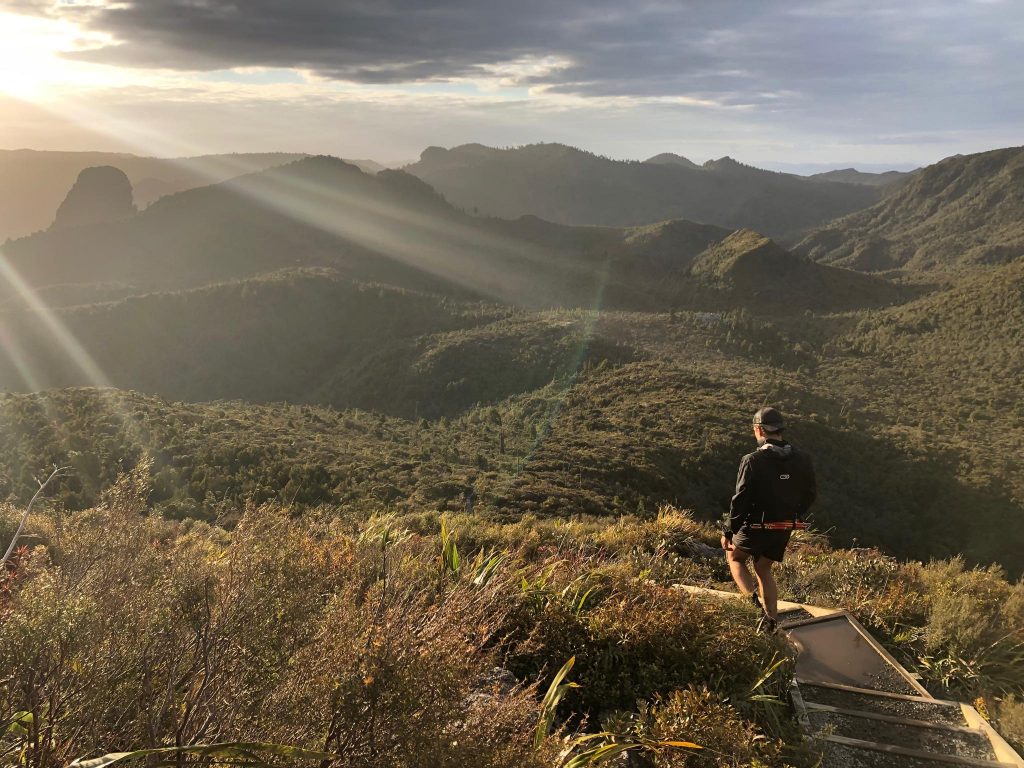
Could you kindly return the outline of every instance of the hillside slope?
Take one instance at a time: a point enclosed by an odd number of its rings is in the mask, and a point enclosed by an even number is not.
[[[204,517],[246,502],[274,499],[302,504],[339,503],[370,512],[384,503],[401,510],[462,508],[465,488],[476,488],[479,511],[514,520],[527,513],[565,517],[577,514],[650,514],[666,501],[694,509],[701,519],[716,520],[728,504],[738,458],[752,447],[748,426],[749,404],[763,398],[769,369],[699,363],[706,352],[697,333],[678,348],[694,357],[591,366],[539,389],[437,421],[408,421],[365,412],[342,412],[307,406],[233,403],[173,404],[151,397],[108,390],[64,390],[34,395],[8,395],[0,399],[0,492],[22,498],[32,491],[32,474],[50,464],[71,462],[81,473],[63,495],[73,509],[93,503],[98,489],[148,453],[155,457],[156,501],[170,514]],[[904,556],[924,558],[962,553],[983,563],[997,559],[1019,572],[1024,531],[1003,524],[1022,509],[995,489],[984,489],[958,476],[958,457],[922,442],[910,445],[866,422],[854,428],[844,425],[839,402],[819,398],[797,382],[776,380],[772,397],[792,419],[792,439],[812,454],[821,474],[821,496],[814,512],[814,524],[838,542],[862,541]]]
[[[864,315],[857,325],[838,337],[828,353],[823,374],[843,387],[859,406],[880,412],[893,424],[903,424],[936,432],[936,442],[947,442],[975,458],[974,473],[1001,481],[1019,499],[1024,499],[1024,468],[1015,447],[1024,437],[1024,404],[1019,393],[1024,367],[1024,260],[1002,266],[978,271],[947,290],[930,294],[905,305]]]
[[[560,223],[583,225],[634,226],[667,219],[681,218],[732,229],[751,228],[775,237],[814,227],[830,219],[865,207],[879,200],[879,191],[862,185],[812,183],[800,177],[755,169],[725,158],[694,168],[680,162],[627,162],[611,160],[559,144],[537,144],[504,151],[473,144],[447,150],[436,147],[426,149],[417,163],[404,168],[434,186],[451,202],[468,210],[510,219],[529,214]]]
[[[118,301],[57,310],[50,317],[73,333],[75,352],[54,342],[49,327],[30,311],[0,313],[6,331],[0,353],[0,390],[23,391],[104,384],[190,402],[226,399],[364,408],[394,415],[439,417],[543,387],[559,376],[571,375],[581,365],[603,361],[622,362],[633,358],[632,348],[592,330],[585,313],[551,315],[520,312],[491,304],[460,304],[441,297],[379,286],[353,283],[328,270],[298,270],[178,292],[145,295]],[[82,366],[83,353],[91,364]]]
[[[254,401],[324,402],[342,407],[361,403],[366,395],[337,387],[324,391],[324,383],[339,369],[358,369],[366,359],[389,347],[428,334],[469,327],[501,318],[508,312],[496,307],[461,306],[438,297],[352,283],[325,269],[287,272],[180,292],[141,295],[119,301],[70,308],[54,312],[51,317],[73,333],[75,347],[85,353],[106,380],[101,382],[64,346],[54,343],[49,328],[32,312],[18,311],[2,314],[6,342],[0,354],[0,389],[19,391],[106,383],[177,399],[195,401],[236,398]],[[370,385],[371,389],[387,379],[383,376]]]
[[[838,312],[850,309],[890,304],[901,298],[902,292],[895,285],[868,275],[819,264],[782,248],[765,236],[748,230],[739,230],[701,253],[692,264],[691,273],[696,279],[693,291],[709,290],[712,294],[702,299],[711,307],[744,306],[755,312],[770,314],[791,314],[809,310],[820,312]]]
[[[870,208],[832,222],[807,236],[797,247],[798,251],[820,261],[866,271],[878,271],[899,268],[910,270],[948,269],[981,264],[997,264],[1020,258],[1024,251],[1024,146],[946,159],[920,171],[890,196]]]

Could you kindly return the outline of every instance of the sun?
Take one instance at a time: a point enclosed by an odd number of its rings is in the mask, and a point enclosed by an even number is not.
[[[93,67],[63,58],[60,54],[80,48],[83,38],[77,27],[69,22],[0,12],[0,93],[27,101],[43,100],[54,91],[79,84]]]

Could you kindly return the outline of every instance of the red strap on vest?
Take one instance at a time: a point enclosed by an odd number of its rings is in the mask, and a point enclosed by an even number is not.
[[[781,522],[775,522],[755,523],[747,525],[750,529],[759,530],[802,530],[808,528],[808,524],[801,521],[785,521]]]

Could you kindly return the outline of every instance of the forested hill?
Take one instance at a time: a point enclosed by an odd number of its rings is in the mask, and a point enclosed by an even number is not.
[[[72,226],[60,226],[5,246],[4,253],[21,277],[52,305],[71,305],[150,292],[189,289],[220,281],[243,279],[283,268],[328,267],[351,279],[376,282],[461,298],[478,298],[531,307],[602,305],[638,309],[664,309],[682,305],[714,308],[721,291],[694,279],[691,268],[698,255],[730,234],[728,230],[680,220],[631,229],[564,226],[529,217],[513,221],[475,217],[450,206],[432,187],[408,173],[386,170],[371,176],[335,158],[315,157],[162,199],[138,214]],[[844,300],[835,306],[873,306],[891,301],[891,285],[844,270],[819,267],[796,257],[790,260],[799,272],[827,272]],[[790,278],[765,269],[765,289]],[[12,286],[0,286],[0,298],[16,296]]]
[[[1002,490],[1019,504],[1024,500],[1024,461],[1018,447],[1024,440],[1024,400],[1020,396],[1020,383],[1024,378],[1024,259],[968,274],[953,287],[884,311],[859,315],[859,322],[837,337],[819,374],[849,394],[851,407],[872,410],[890,425],[887,431],[906,440],[908,430],[926,438],[935,446],[962,456],[961,472]],[[1014,507],[1008,507],[1003,528],[1012,524]]]
[[[478,510],[504,516],[642,513],[668,501],[715,520],[729,503],[737,458],[750,448],[749,404],[773,401],[792,418],[791,439],[811,452],[822,473],[822,498],[813,521],[838,543],[874,543],[897,555],[924,558],[962,553],[975,562],[999,561],[1017,573],[1023,568],[1024,532],[1005,523],[1024,514],[1024,476],[1015,453],[1003,450],[1024,438],[995,377],[1020,367],[984,368],[969,338],[952,352],[985,372],[968,387],[952,388],[941,368],[930,369],[918,359],[959,336],[956,324],[929,330],[910,322],[889,334],[902,309],[817,319],[811,314],[773,323],[741,311],[662,314],[564,310],[541,313],[456,303],[388,289],[355,287],[331,276],[299,273],[175,295],[76,310],[59,318],[83,340],[120,339],[94,360],[115,383],[193,400],[211,396],[291,400],[293,404],[176,404],[117,391],[65,390],[39,395],[7,395],[0,410],[6,492],[24,500],[41,468],[70,461],[84,474],[66,501],[74,506],[91,504],[98,489],[147,452],[157,457],[157,505],[176,515],[208,516],[236,509],[249,498],[348,504],[353,512],[381,505],[458,509],[469,486],[478,494]],[[1004,304],[992,303],[992,313],[976,316],[978,340],[999,329]],[[76,357],[67,349],[56,353],[55,370],[69,372]],[[993,299],[989,292],[963,292],[964,307]],[[309,402],[370,409],[358,412],[314,407]],[[926,297],[919,306],[926,317],[932,302],[955,300]],[[999,360],[993,341],[990,367]],[[172,319],[191,315],[187,327]]]
[[[108,390],[66,390],[0,397],[0,428],[6,436],[0,448],[0,491],[23,501],[32,491],[34,472],[53,463],[70,464],[77,470],[59,494],[71,510],[90,505],[119,472],[149,455],[155,458],[153,504],[171,516],[232,519],[248,501],[279,500],[301,506],[336,503],[358,518],[386,506],[400,511],[462,509],[467,488],[475,490],[476,512],[513,520],[530,513],[548,516],[652,514],[662,502],[676,502],[706,520],[718,520],[729,500],[738,457],[752,447],[744,414],[749,403],[764,398],[765,382],[757,370],[723,362],[717,353],[706,354],[698,319],[679,327],[674,345],[692,352],[690,359],[591,363],[540,388],[440,419],[400,419],[364,411],[340,411],[310,406],[241,403],[175,404],[147,396]],[[804,388],[810,381],[788,377],[772,385],[771,394],[793,421],[791,439],[813,455],[821,473],[821,496],[812,521],[837,544],[866,543],[904,557],[928,558],[962,553],[979,563],[997,560],[1019,573],[1024,533],[1004,521],[1023,511],[995,487],[958,475],[960,458],[923,440],[915,443],[885,433],[882,422],[853,421],[842,400],[829,400]],[[651,330],[639,325],[632,330],[641,336]]]
[[[829,182],[815,183],[801,177],[761,170],[724,158],[696,168],[679,161],[665,162],[663,157],[644,162],[615,161],[560,144],[539,144],[504,150],[470,144],[448,150],[433,146],[424,151],[418,162],[404,169],[430,183],[456,205],[479,213],[509,218],[530,214],[563,224],[633,226],[678,217],[732,229],[749,228],[777,238],[811,228],[835,218],[878,202],[883,192],[870,186]]]
[[[749,308],[753,311],[772,314],[794,314],[807,309],[827,313],[894,303],[906,294],[899,287],[875,277],[820,264],[784,249],[765,236],[749,230],[739,230],[723,240],[712,245],[697,257],[691,268],[694,285],[713,292],[714,299],[703,299],[711,307],[740,306]]]
[[[1024,146],[948,158],[920,171],[881,202],[869,208],[832,222],[807,236],[796,249],[820,261],[866,271],[878,271],[898,268],[913,271],[938,271],[981,265],[1002,264],[1024,255]]]

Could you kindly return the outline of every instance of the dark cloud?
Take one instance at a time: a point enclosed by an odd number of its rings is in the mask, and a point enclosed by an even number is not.
[[[135,0],[114,3],[26,0],[0,0],[0,8],[70,17],[92,30],[111,34],[117,44],[73,54],[76,58],[125,66],[204,70],[250,66],[309,69],[324,77],[360,83],[403,83],[487,76],[497,68],[518,84],[546,86],[552,93],[618,97],[671,98],[808,114],[837,107],[850,111],[852,119],[886,118],[885,111],[938,103],[960,112],[1005,110],[1002,120],[1019,118],[1022,92],[1019,52],[1024,41],[1024,7],[1016,0],[902,0],[898,4],[876,0],[605,0],[362,0]],[[538,71],[508,64],[548,58],[561,64]]]

